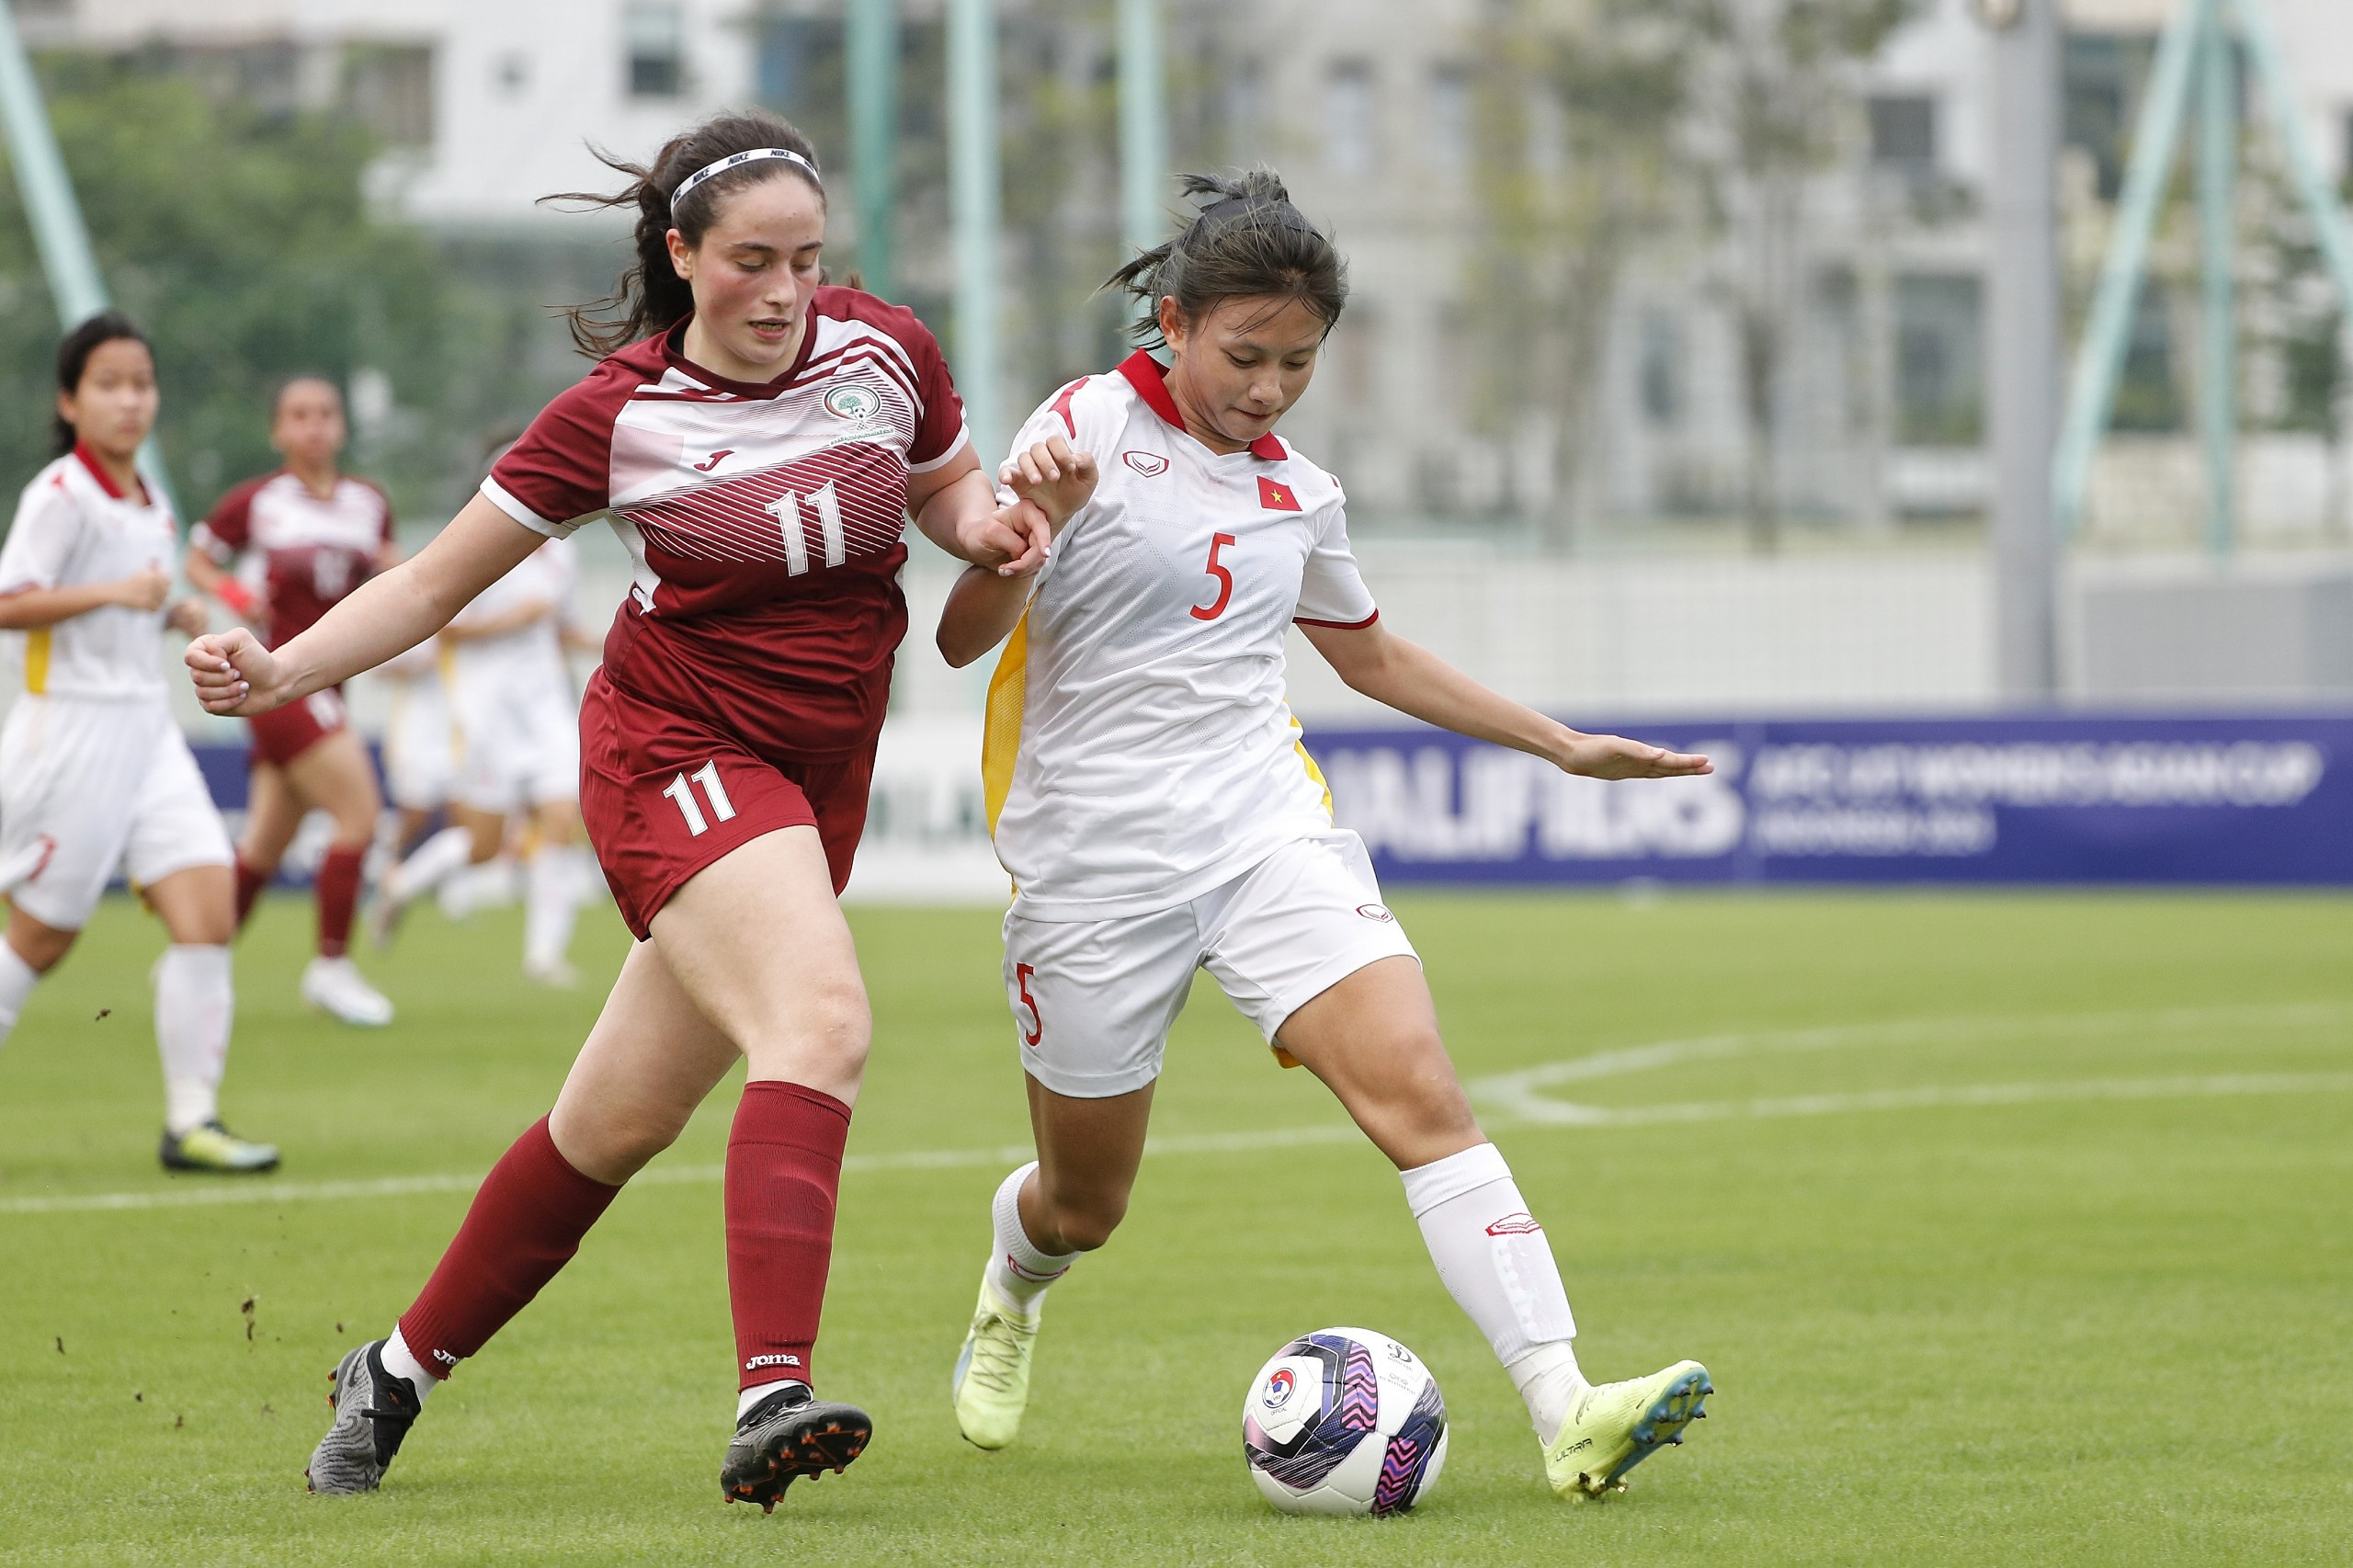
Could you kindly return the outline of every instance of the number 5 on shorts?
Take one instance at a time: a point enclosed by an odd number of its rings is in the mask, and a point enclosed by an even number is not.
[[[1022,1031],[1025,1044],[1033,1048],[1039,1045],[1042,1037],[1042,1020],[1037,1003],[1029,987],[1029,981],[1036,973],[1034,966],[1027,963],[1016,963],[1017,985],[1020,1003],[1029,1008],[1031,1027]]]
[[[722,823],[732,820],[737,812],[722,783],[714,758],[691,774],[680,772],[661,793],[676,803],[691,838],[707,833],[710,824],[689,783],[699,784],[710,805],[710,816]]]

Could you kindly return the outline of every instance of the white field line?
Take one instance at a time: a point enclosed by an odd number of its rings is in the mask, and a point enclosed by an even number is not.
[[[1933,1086],[1753,1099],[1608,1108],[1554,1101],[1537,1091],[1554,1085],[1614,1077],[1688,1062],[1851,1047],[1982,1038],[2080,1037],[2233,1027],[2265,1028],[2308,1027],[2353,1018],[2353,1005],[2302,1004],[2124,1013],[1932,1018],[1790,1030],[1722,1034],[1624,1049],[1472,1081],[1468,1086],[1490,1127],[1622,1127],[1925,1108],[1978,1108],[2077,1101],[2118,1101],[2353,1092],[2353,1072],[2190,1075]],[[307,1201],[336,1201],[474,1191],[482,1175],[443,1174],[351,1181],[177,1186],[159,1190],[0,1199],[0,1215],[79,1213]],[[1144,1150],[1148,1156],[1256,1153],[1289,1147],[1355,1142],[1361,1136],[1351,1124],[1336,1122],[1313,1126],[1153,1137]],[[1029,1144],[851,1155],[844,1161],[846,1174],[1007,1166],[1034,1157]],[[722,1165],[656,1165],[634,1176],[631,1186],[717,1184],[724,1177]]]

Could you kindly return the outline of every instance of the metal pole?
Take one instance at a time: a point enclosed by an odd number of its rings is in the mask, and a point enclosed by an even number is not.
[[[1130,250],[1139,252],[1157,246],[1166,234],[1167,128],[1159,0],[1119,0],[1119,96],[1122,234]]]
[[[2127,350],[2152,233],[2171,176],[2199,38],[2215,0],[2182,0],[2162,37],[2138,124],[2112,235],[2084,335],[2076,355],[2053,481],[2061,536],[2072,533],[2079,522],[2095,448],[2109,423],[2116,387]],[[2005,130],[1997,117],[1996,136]]]
[[[858,234],[857,253],[864,289],[873,294],[889,299],[893,291],[900,28],[898,0],[848,0],[846,45],[853,195]]]
[[[984,468],[994,472],[1011,433],[1000,421],[997,253],[1000,225],[1000,181],[996,122],[997,76],[994,0],[948,0],[947,47],[951,219],[957,274],[952,359],[970,426]]]
[[[6,0],[0,0],[0,113],[16,175],[62,327],[69,329],[108,308],[108,298],[38,83]],[[139,453],[142,472],[170,505],[171,487],[159,447],[152,436]]]
[[[2267,18],[2257,0],[2236,0],[2242,40],[2269,110],[2298,192],[2315,226],[2319,244],[2349,315],[2353,315],[2353,227],[2339,194],[2323,171]]]
[[[2056,693],[2055,582],[2056,549],[2052,513],[2053,433],[2058,422],[2062,323],[2056,187],[2061,102],[2058,0],[2025,0],[2015,20],[1994,34],[1991,49],[1994,140],[1987,213],[1993,244],[1989,278],[1989,433],[1994,472],[1991,530],[1995,575],[1995,658],[1999,694],[2011,703],[2046,701]]]
[[[2234,278],[2234,210],[2238,149],[2236,82],[2231,39],[2218,6],[2210,13],[2200,50],[2200,118],[2198,149],[2198,199],[2201,244],[2202,351],[2201,413],[2208,478],[2208,549],[2218,557],[2231,553],[2235,535],[2238,363]]]

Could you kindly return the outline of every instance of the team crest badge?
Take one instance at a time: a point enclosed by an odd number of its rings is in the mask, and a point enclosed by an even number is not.
[[[1135,450],[1128,450],[1121,453],[1122,461],[1132,470],[1144,477],[1157,477],[1167,470],[1170,460],[1161,455]]]
[[[828,389],[821,402],[827,412],[840,418],[856,422],[872,419],[880,412],[881,397],[871,389],[858,384],[844,384]]]

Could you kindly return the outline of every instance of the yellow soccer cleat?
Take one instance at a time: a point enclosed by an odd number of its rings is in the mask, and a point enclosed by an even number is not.
[[[166,1171],[199,1171],[228,1174],[261,1174],[276,1169],[280,1160],[277,1147],[244,1139],[227,1130],[216,1117],[181,1134],[164,1132],[159,1150],[159,1161]]]
[[[1660,1448],[1682,1443],[1681,1430],[1688,1422],[1704,1417],[1702,1400],[1715,1392],[1706,1368],[1688,1359],[1644,1378],[1589,1387],[1569,1412],[1558,1435],[1542,1448],[1547,1479],[1556,1494],[1574,1500],[1597,1499],[1625,1489],[1624,1474]]]
[[[963,1437],[976,1447],[991,1450],[1007,1447],[1017,1437],[1029,1394],[1032,1353],[1041,1313],[1023,1314],[999,1299],[983,1278],[973,1319],[955,1366],[951,1386],[953,1407]]]

